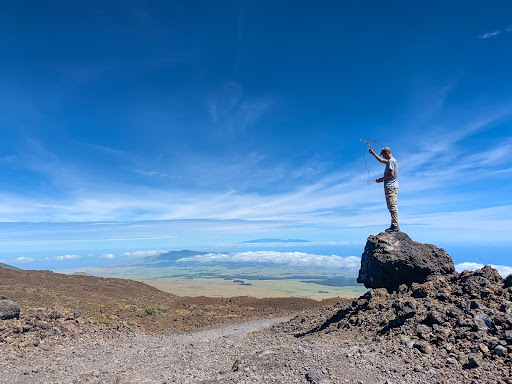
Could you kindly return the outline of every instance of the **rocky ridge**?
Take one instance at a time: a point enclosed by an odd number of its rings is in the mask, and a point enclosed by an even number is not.
[[[275,326],[276,331],[293,333],[297,338],[331,336],[348,337],[379,342],[405,358],[424,357],[433,368],[450,367],[468,371],[473,376],[487,383],[512,383],[512,274],[503,280],[498,272],[489,266],[475,271],[465,271],[460,274],[452,270],[453,263],[448,255],[429,245],[428,249],[432,255],[442,255],[440,259],[426,276],[421,276],[422,283],[408,281],[399,285],[396,290],[388,290],[397,282],[391,277],[381,281],[384,287],[374,288],[348,305],[340,304],[318,311],[296,317],[289,322]],[[361,276],[372,284],[379,280],[371,277],[380,277],[383,270],[387,268],[372,258],[382,260],[382,248],[391,242],[395,244],[395,254],[386,257],[396,266],[403,254],[403,249],[414,244],[406,234],[380,234],[369,238],[363,255]],[[415,260],[405,256],[402,265],[398,265],[398,270],[408,268],[415,263],[423,265],[430,262],[432,258],[419,258]],[[419,254],[425,250],[424,244],[417,246],[405,254]],[[440,271],[453,271],[446,274]],[[394,252],[388,248],[386,252]],[[404,247],[402,241],[407,243]]]

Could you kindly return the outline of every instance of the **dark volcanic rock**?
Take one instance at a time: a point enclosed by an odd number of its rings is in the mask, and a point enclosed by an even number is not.
[[[322,322],[312,317],[291,319],[296,338],[324,334],[339,335],[345,338],[349,335],[358,339],[382,342],[382,346],[391,346],[393,353],[411,357],[422,356],[422,361],[429,361],[436,366],[454,365],[466,369],[471,369],[472,374],[480,377],[479,383],[512,383],[512,290],[504,287],[504,281],[494,268],[486,267],[479,270],[446,276],[430,276],[425,283],[415,283],[408,287],[401,286],[396,290],[390,293],[384,288],[373,289],[348,304],[338,304],[324,313],[328,314]],[[503,381],[495,380],[498,376],[503,377]],[[439,383],[448,383],[452,381],[435,381]],[[443,300],[439,299],[442,292]]]
[[[0,300],[0,319],[3,320],[11,319],[15,318],[19,318],[20,312],[20,308],[17,304],[10,300],[3,298],[1,299]]]
[[[312,369],[306,373],[306,378],[309,383],[314,384],[331,384],[331,382],[322,372],[317,369]]]
[[[512,274],[509,274],[505,279],[504,284],[504,288],[507,288],[512,287]]]
[[[361,260],[361,267],[357,281],[364,284],[368,288],[386,288],[389,292],[396,291],[401,284],[409,286],[414,283],[425,283],[429,277],[437,275],[450,275],[455,272],[454,263],[445,250],[430,244],[423,244],[413,241],[405,232],[389,233],[382,232],[376,236],[369,236]]]
[[[389,352],[414,360],[419,356],[437,370],[445,366],[459,367],[472,372],[462,371],[465,377],[472,376],[479,383],[512,384],[512,275],[503,280],[497,270],[489,266],[473,271],[455,272],[452,260],[445,251],[432,245],[415,243],[404,233],[382,233],[377,236],[369,236],[363,256],[358,282],[364,282],[366,287],[376,287],[348,304],[339,303],[324,312],[324,320],[311,316],[289,320],[290,328],[298,338],[324,334],[339,335],[345,338],[349,335],[360,340],[369,340],[382,343],[383,348],[389,348]],[[435,382],[445,384],[453,381],[441,379]]]
[[[495,289],[500,289],[503,282],[497,270],[489,266],[484,266],[482,269],[474,271],[463,271],[460,276],[461,286],[464,292],[475,298],[483,297],[494,293]]]

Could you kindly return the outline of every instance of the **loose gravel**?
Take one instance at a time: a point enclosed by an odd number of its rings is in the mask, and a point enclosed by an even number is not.
[[[422,365],[424,357],[411,354],[411,359],[407,360],[385,349],[382,345],[338,337],[311,337],[297,338],[288,333],[280,331],[275,325],[289,320],[285,318],[276,318],[244,322],[239,324],[187,333],[169,331],[165,334],[139,334],[113,339],[69,339],[46,347],[44,343],[38,348],[25,353],[4,353],[0,362],[0,383],[212,383],[314,383],[323,384],[346,383],[369,384],[455,383],[467,381],[449,381],[444,373]]]

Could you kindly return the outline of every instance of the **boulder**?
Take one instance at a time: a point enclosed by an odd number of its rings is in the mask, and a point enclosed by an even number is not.
[[[503,280],[497,270],[488,265],[481,269],[473,271],[463,271],[460,275],[461,286],[466,293],[470,294],[474,297],[482,297],[491,294],[496,288],[500,288],[503,283]]]
[[[452,275],[455,271],[453,260],[445,250],[430,244],[423,244],[413,241],[405,232],[398,232],[388,233],[384,232],[374,236],[369,236],[361,260],[361,266],[357,281],[364,284],[368,288],[385,288],[390,292],[397,291],[401,284],[411,285],[415,283],[423,283],[433,276]]]
[[[19,318],[20,312],[20,307],[14,302],[5,298],[0,298],[0,320],[6,320],[15,318]]]

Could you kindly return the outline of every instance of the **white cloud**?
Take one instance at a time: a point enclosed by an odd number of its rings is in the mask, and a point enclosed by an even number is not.
[[[77,255],[65,255],[61,256],[57,256],[53,259],[58,260],[68,260],[81,258],[81,256]]]
[[[127,252],[123,253],[122,256],[127,257],[139,257],[156,256],[170,252],[167,250],[150,250],[148,251],[143,251]]]
[[[508,32],[512,32],[512,24],[505,29],[501,30],[497,30],[490,32],[488,32],[482,35],[478,36],[478,38],[484,39],[488,39]]]
[[[139,174],[143,176],[152,176],[167,177],[168,175],[168,174],[164,172],[154,171],[148,171],[138,170],[134,170],[134,173]]]
[[[240,238],[239,234],[246,233],[298,238],[327,239],[359,239],[378,227],[384,228],[389,218],[379,185],[366,186],[366,170],[361,157],[340,165],[345,171],[329,172],[330,166],[303,163],[301,168],[283,163],[269,165],[267,159],[259,153],[251,154],[244,160],[211,164],[211,159],[197,162],[185,171],[203,183],[196,191],[172,186],[154,187],[113,183],[95,183],[89,174],[81,175],[70,170],[74,177],[61,177],[57,185],[72,193],[61,199],[16,196],[0,193],[0,211],[4,221],[68,222],[70,230],[52,231],[40,229],[35,237],[29,230],[15,238],[5,236],[0,245],[22,244],[47,244],[106,241],[136,241],[178,238],[196,241],[201,237],[225,242]],[[511,140],[482,144],[477,155],[461,142],[468,137],[508,118],[510,109],[505,106],[486,113],[475,113],[456,124],[449,121],[438,130],[428,129],[413,139],[419,146],[407,154],[405,145],[400,151],[401,185],[399,200],[401,219],[405,226],[413,224],[429,230],[438,229],[433,242],[453,236],[473,240],[473,232],[459,232],[460,228],[472,229],[479,236],[492,240],[507,239],[503,234],[512,224],[512,207],[503,198],[497,199],[493,191],[472,191],[472,185],[503,179],[503,190],[507,186],[505,178],[511,169],[506,156],[512,149]],[[34,170],[55,176],[49,170],[60,169],[60,162],[51,160],[49,166]],[[76,222],[96,222],[90,226],[105,227],[79,232]],[[382,164],[369,164],[372,175],[382,174]],[[125,223],[134,221],[143,222],[141,228],[126,230]],[[125,257],[139,257],[151,255],[126,253]],[[170,246],[162,242],[154,247]],[[33,163],[45,163],[38,158]],[[487,211],[483,206],[493,207]]]
[[[482,39],[486,39],[499,35],[503,33],[503,31],[497,30],[495,31],[489,32],[479,36],[478,37]]]
[[[15,262],[22,263],[29,262],[33,262],[34,260],[34,258],[24,257],[19,257],[15,259]]]
[[[473,262],[464,262],[456,265],[455,267],[458,272],[462,272],[463,270],[467,270],[471,271],[482,268],[486,265],[482,264]],[[490,266],[496,269],[504,279],[506,277],[512,273],[512,266],[494,265],[491,264]]]
[[[111,254],[104,254],[99,257],[109,259],[114,259],[115,257],[115,255],[110,253]]]
[[[133,187],[115,192],[104,192],[80,197],[63,203],[52,203],[16,202],[8,206],[23,206],[24,212],[12,212],[13,217],[29,216],[42,221],[49,217],[56,221],[79,221],[127,220],[168,220],[186,218],[201,218],[263,220],[283,220],[299,222],[324,222],[335,213],[345,225],[355,226],[368,224],[367,207],[382,206],[380,189],[365,183],[367,177],[364,172],[351,171],[331,173],[303,185],[298,184],[287,190],[267,194],[239,191],[232,189],[225,191],[212,191],[206,188],[194,193]],[[508,114],[501,111],[441,134],[435,134],[435,138],[422,140],[421,156],[406,153],[399,160],[405,177],[402,191],[420,192],[440,186],[451,187],[467,182],[469,176],[475,181],[488,175],[491,169],[486,168],[486,174],[475,172],[467,165],[477,157],[464,158],[460,153],[453,154],[453,146],[466,137],[481,130]],[[493,171],[501,171],[495,167],[502,164],[510,147],[510,143],[500,144],[480,154],[482,159],[492,158]],[[244,167],[259,169],[260,157],[256,155]],[[235,174],[237,178],[243,169],[222,170],[223,175]],[[258,173],[258,179],[266,180],[274,172]],[[381,165],[374,165],[371,174],[382,173]],[[476,163],[480,168],[488,167],[489,163]],[[215,169],[204,167],[217,176]],[[262,181],[250,179],[249,183],[257,183]],[[203,175],[200,171],[191,173]]]
[[[258,263],[287,265],[291,267],[316,267],[329,269],[348,270],[356,272],[360,267],[361,261],[359,257],[353,256],[342,257],[335,255],[330,256],[311,254],[300,252],[253,251],[254,252],[248,252],[220,253],[211,253],[184,258],[177,260],[177,262],[192,262],[206,264],[233,263]]]
[[[66,255],[50,257],[46,257],[45,260],[51,261],[55,260],[56,261],[60,261],[67,260],[78,259],[82,257],[80,255],[68,254]]]

